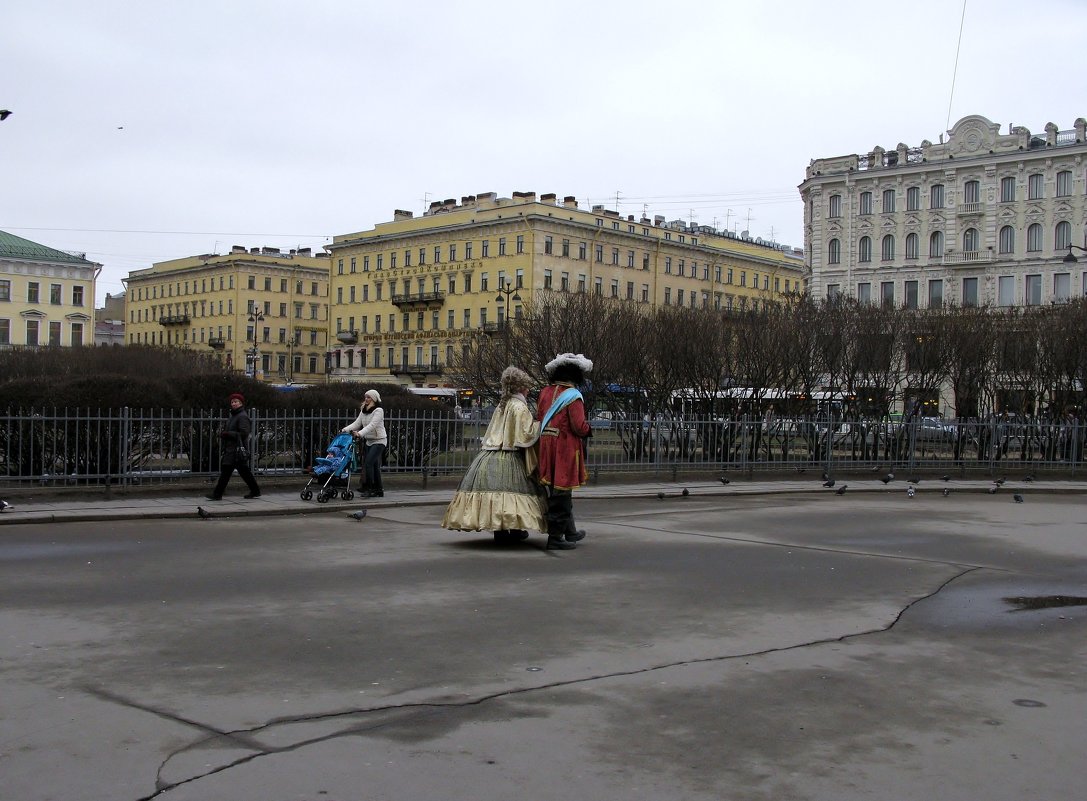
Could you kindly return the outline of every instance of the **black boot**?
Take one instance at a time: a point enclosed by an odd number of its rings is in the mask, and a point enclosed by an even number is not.
[[[577,548],[576,543],[567,541],[561,537],[554,537],[549,535],[547,540],[546,547],[547,550],[569,550]]]
[[[565,539],[567,542],[574,543],[581,541],[586,537],[586,530],[574,529],[576,530],[568,531],[565,535]]]

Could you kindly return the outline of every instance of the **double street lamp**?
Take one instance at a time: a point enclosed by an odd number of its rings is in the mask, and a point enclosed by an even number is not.
[[[1067,255],[1063,257],[1062,262],[1070,264],[1079,262],[1079,259],[1072,253],[1073,249],[1078,250],[1086,254],[1087,254],[1087,237],[1085,237],[1085,246],[1074,245],[1070,243],[1067,247],[1068,251]]]
[[[509,357],[509,334],[510,304],[511,300],[520,302],[522,299],[513,285],[508,283],[504,283],[499,286],[498,292],[500,293],[496,298],[496,302],[502,303],[504,299],[504,315],[502,323],[504,342],[505,359],[508,363]]]
[[[251,347],[245,351],[246,355],[246,375],[251,378],[257,378],[257,368],[260,352],[257,343],[257,323],[263,321],[264,317],[264,313],[254,303],[250,309],[248,320],[252,325],[253,337],[253,343]]]

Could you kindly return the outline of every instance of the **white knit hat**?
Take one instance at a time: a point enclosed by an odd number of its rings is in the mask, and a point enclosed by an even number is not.
[[[377,390],[373,389],[368,389],[363,395],[371,399],[376,403],[381,403],[381,398]]]

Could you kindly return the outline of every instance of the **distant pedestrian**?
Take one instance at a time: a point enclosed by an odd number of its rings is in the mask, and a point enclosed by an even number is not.
[[[229,480],[236,469],[250,491],[244,497],[248,499],[260,497],[261,491],[250,469],[248,446],[251,429],[251,423],[245,408],[245,397],[240,393],[234,393],[229,396],[230,416],[220,432],[222,450],[220,476],[212,494],[205,496],[210,500],[221,500]]]
[[[341,432],[350,433],[363,443],[363,475],[359,490],[363,497],[384,497],[381,468],[388,445],[388,437],[384,422],[384,411],[381,405],[381,397],[377,390],[370,389],[365,392],[360,408],[360,412],[355,421],[343,428]]]
[[[538,479],[547,491],[547,549],[572,549],[586,534],[577,529],[573,516],[572,490],[587,483],[586,440],[592,433],[586,414],[583,396],[577,387],[583,384],[594,363],[581,354],[563,353],[547,364],[545,370],[551,383],[542,389],[539,398],[537,418],[541,423],[539,454]]]

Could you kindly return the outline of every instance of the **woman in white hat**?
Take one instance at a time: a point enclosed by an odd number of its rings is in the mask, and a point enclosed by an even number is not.
[[[380,394],[375,389],[370,389],[365,392],[360,409],[360,413],[355,421],[342,429],[343,433],[352,433],[362,444],[363,479],[359,489],[364,497],[384,497],[381,473],[381,465],[388,446],[388,438],[384,423],[384,411],[382,407]]]

